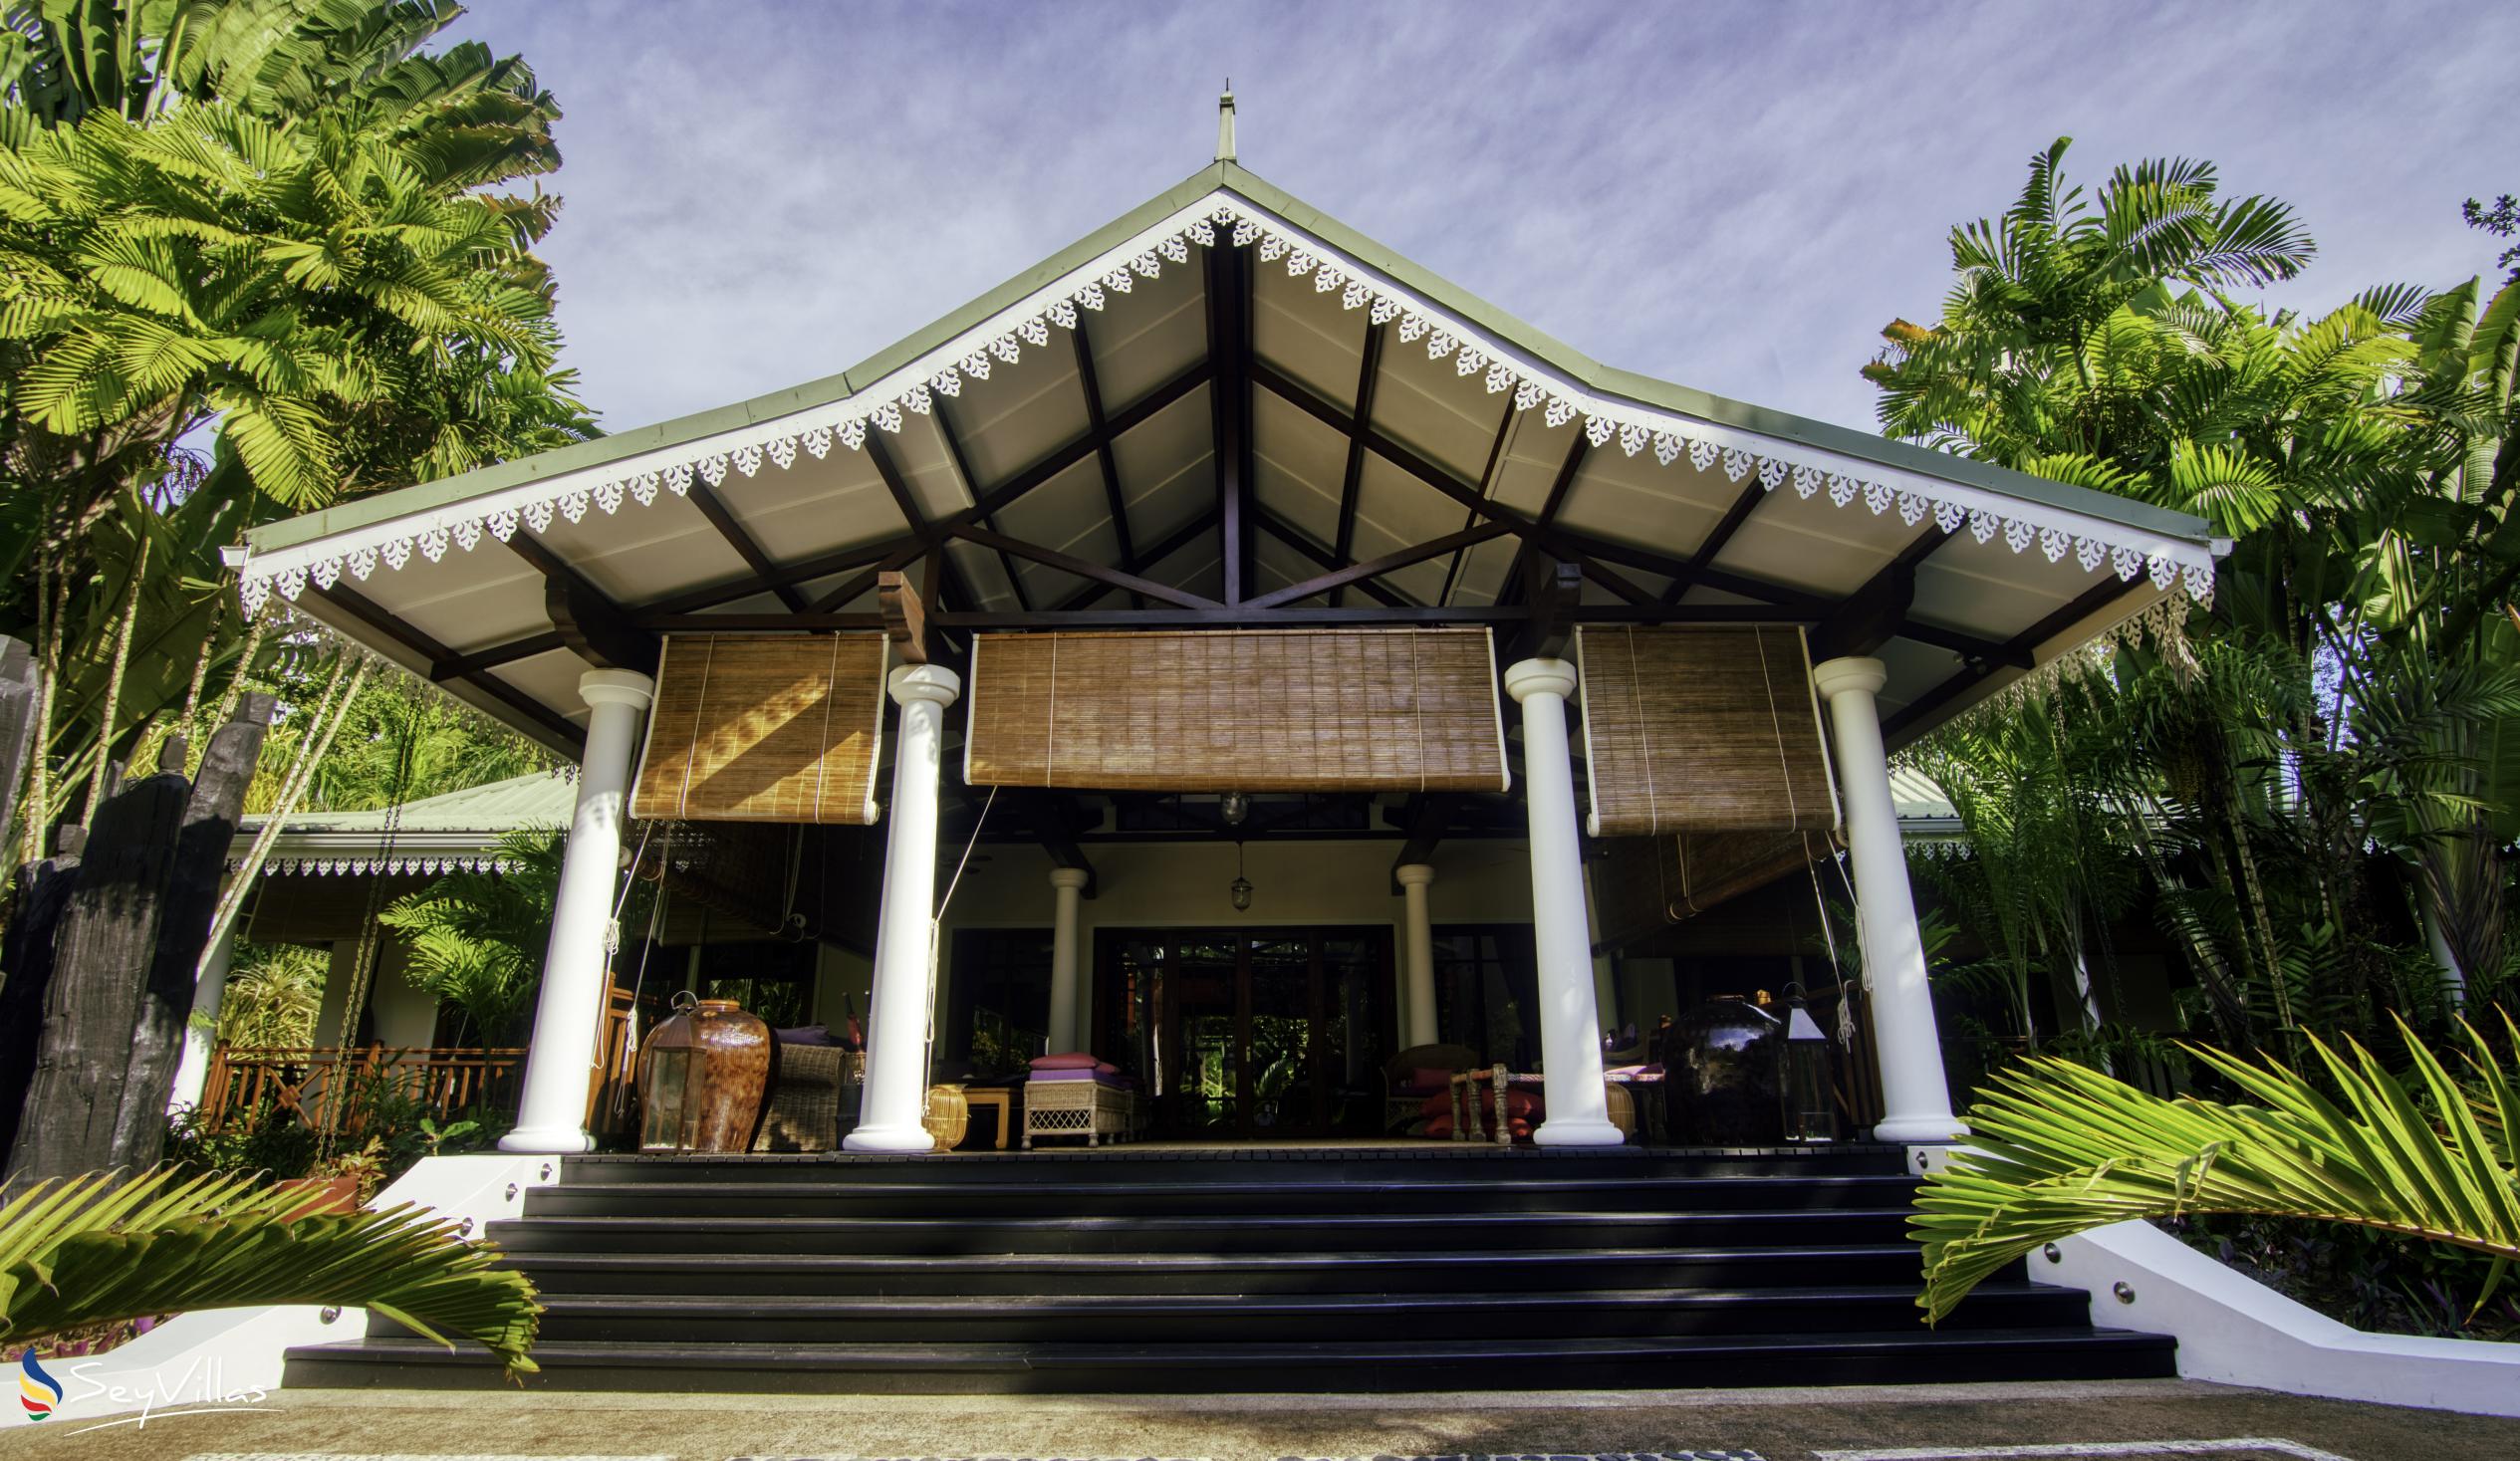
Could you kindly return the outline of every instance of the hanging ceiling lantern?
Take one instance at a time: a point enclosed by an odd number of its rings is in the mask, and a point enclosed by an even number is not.
[[[1237,911],[1246,911],[1250,907],[1254,890],[1252,884],[1244,874],[1243,863],[1243,845],[1237,842],[1237,876],[1228,887],[1232,905]]]
[[[673,997],[674,1014],[655,1027],[639,1050],[638,1079],[642,1112],[640,1142],[641,1152],[739,1152],[749,1150],[763,1107],[773,1050],[767,1025],[732,1001],[699,999],[686,990]]]
[[[1221,818],[1228,826],[1239,827],[1246,821],[1249,810],[1249,802],[1246,794],[1239,792],[1229,792],[1222,795],[1220,805]]]

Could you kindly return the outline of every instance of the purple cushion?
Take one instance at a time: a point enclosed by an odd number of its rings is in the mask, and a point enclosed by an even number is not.
[[[1033,1058],[1029,1067],[1036,1072],[1072,1070],[1092,1071],[1099,1064],[1096,1057],[1087,1053],[1062,1053]]]
[[[1090,1069],[1072,1068],[1038,1069],[1031,1074],[1030,1081],[1036,1083],[1091,1081],[1097,1079],[1097,1073]]]
[[[818,1024],[774,1031],[776,1042],[803,1046],[830,1047],[838,1046],[841,1042],[832,1036],[827,1026]]]

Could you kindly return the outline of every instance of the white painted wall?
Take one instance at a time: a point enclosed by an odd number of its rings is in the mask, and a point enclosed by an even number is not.
[[[2172,1335],[2178,1340],[2177,1365],[2182,1377],[2338,1399],[2520,1417],[2520,1344],[2366,1333],[2352,1328],[2284,1297],[2145,1222],[2129,1220],[2059,1241],[2054,1261],[2034,1252],[2028,1263],[2034,1280],[2088,1291],[2094,1325]]]

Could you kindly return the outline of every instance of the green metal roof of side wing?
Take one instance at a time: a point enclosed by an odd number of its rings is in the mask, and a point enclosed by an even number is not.
[[[435,481],[372,496],[253,529],[246,534],[249,554],[266,554],[527,484],[556,479],[847,399],[1024,301],[1142,231],[1220,191],[1281,219],[1601,396],[1613,398],[1966,486],[2164,538],[2220,549],[2209,524],[2200,518],[1712,394],[1602,365],[1278,189],[1231,161],[1219,161],[928,326],[841,372],[729,405],[631,429]]]

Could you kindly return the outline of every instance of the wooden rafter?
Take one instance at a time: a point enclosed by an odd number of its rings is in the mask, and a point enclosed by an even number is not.
[[[1508,525],[1491,521],[1455,534],[1407,548],[1362,564],[1351,564],[1244,602],[1252,609],[1270,609],[1359,583],[1504,535],[1512,531]]]
[[[1219,513],[1212,507],[1156,542],[1146,552],[1142,566],[1152,568],[1201,537],[1215,531],[1219,523]],[[1115,587],[1108,582],[1089,581],[1054,608],[1058,611],[1073,611],[1085,609]]]
[[[933,402],[932,419],[957,478],[976,504],[979,496],[979,489],[966,457],[959,434],[950,423],[949,409],[943,399]],[[1011,558],[1000,551],[1000,566],[1020,609],[1033,608],[1029,596]],[[983,513],[979,520],[984,527],[996,532],[998,526],[993,513]],[[1099,437],[1103,427],[1098,412],[1092,424]],[[1104,440],[1101,448],[1108,453],[1108,441]],[[980,607],[975,600],[973,608]]]
[[[1183,609],[1206,609],[1219,607],[1217,602],[1054,550],[1007,537],[968,523],[955,529],[952,536],[1031,560],[1087,580],[1135,593]]]
[[[1091,432],[1097,440],[1096,454],[1123,571],[1134,574],[1142,570],[1133,540],[1126,497],[1122,486],[1106,418],[1094,355],[1085,319],[1081,318],[1070,333]],[[1143,597],[1133,595],[1133,604],[1142,606]]]
[[[459,659],[448,647],[345,584],[338,583],[329,589],[312,586],[306,592],[328,603],[380,635],[395,642],[433,668]],[[491,673],[475,670],[452,677],[528,717],[570,748],[583,749],[585,732],[529,694]]]
[[[878,431],[868,433],[864,449],[909,529],[940,556],[944,584],[955,605],[977,609],[983,606],[962,576],[957,565],[942,550],[943,533],[926,519]],[[977,503],[963,515],[985,523],[993,509]]]
[[[1366,444],[1352,432],[1348,439],[1333,555],[1342,565],[1352,562]],[[1355,396],[1354,419],[1370,424],[1384,344],[1388,326],[1369,322],[1361,354],[1360,377]],[[1333,591],[1332,607],[1344,605],[1345,587]]]
[[[1894,750],[1912,726],[2005,669],[2031,667],[2037,646],[2121,598],[2146,588],[2148,581],[2140,575],[2130,582],[2107,577],[1999,646],[2000,657],[1974,657],[1962,670],[1883,719],[1884,735]]]
[[[1319,608],[1283,607],[1262,609],[1213,603],[1207,608],[1098,609],[933,612],[929,617],[930,626],[968,630],[1242,628],[1323,626],[1443,626],[1520,625],[1533,617],[1533,609],[1518,606],[1446,607],[1431,606]],[[1766,606],[1675,607],[1625,604],[1580,606],[1567,612],[1566,621],[1578,623],[1793,623],[1813,620]],[[881,613],[859,611],[803,614],[701,613],[658,618],[652,625],[662,631],[802,631],[882,627]]]
[[[695,478],[688,486],[687,497],[712,527],[753,573],[756,579],[793,610],[806,608],[804,599],[795,587],[778,579],[778,567],[746,530],[718,492],[706,482]]]
[[[1492,436],[1490,448],[1481,472],[1478,486],[1481,497],[1493,496],[1497,471],[1507,441],[1511,435],[1518,411],[1509,398],[1503,403],[1497,428]],[[1449,605],[1467,560],[1467,548],[1455,553],[1447,569],[1442,588],[1435,602]],[[1464,528],[1479,521],[1479,514],[1465,514]]]
[[[1339,570],[1352,566],[1330,550],[1318,544],[1297,527],[1255,501],[1253,505],[1253,524],[1325,570]],[[1352,586],[1386,607],[1413,606],[1415,602],[1403,594],[1368,579]]]
[[[1686,573],[1673,577],[1663,596],[1663,603],[1675,603],[1691,587],[1697,575],[1711,566],[1715,558],[1772,489],[1754,478],[1737,496],[1687,561]]]
[[[1239,604],[1244,596],[1250,550],[1244,515],[1248,498],[1246,474],[1251,382],[1261,365],[1249,353],[1248,285],[1238,249],[1212,247],[1206,251],[1205,282],[1208,357],[1217,368],[1211,403],[1214,457],[1222,541],[1221,554],[1225,604]]]

